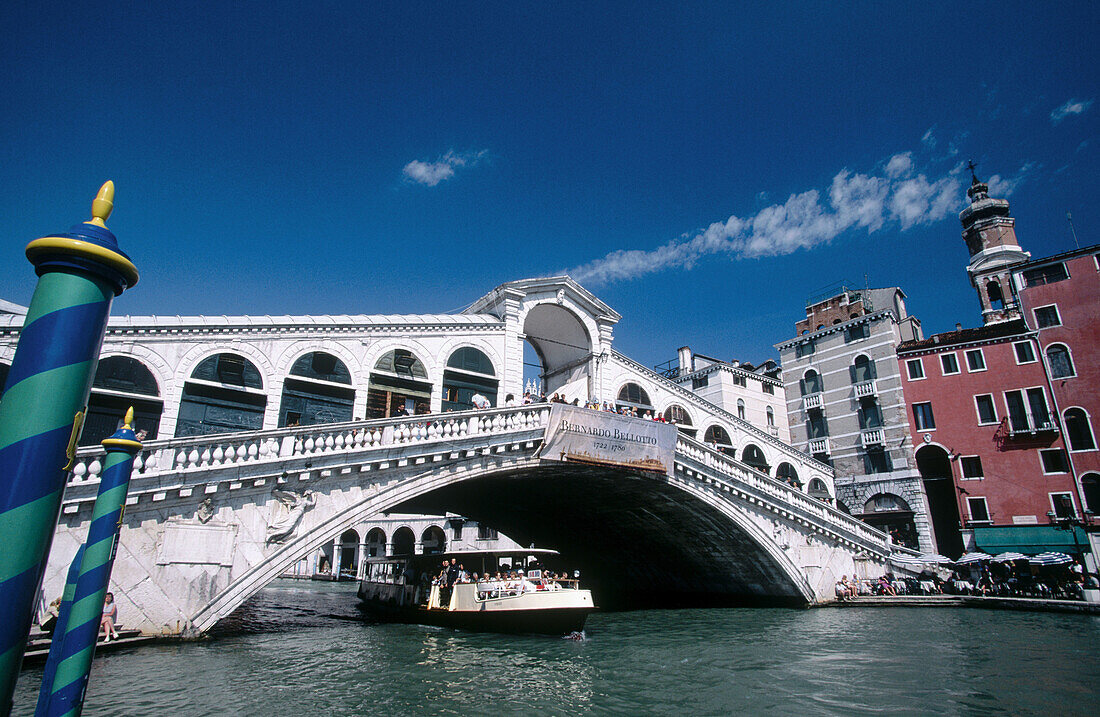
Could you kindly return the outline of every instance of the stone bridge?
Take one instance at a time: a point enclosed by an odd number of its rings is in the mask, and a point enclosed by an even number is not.
[[[686,435],[679,435],[671,477],[536,458],[550,412],[546,404],[535,405],[160,440],[147,443],[135,464],[112,581],[123,623],[147,632],[192,635],[206,631],[303,556],[379,512],[458,513],[501,530],[518,541],[553,547],[584,573],[602,607],[682,603],[753,601],[798,605],[830,600],[839,575],[880,571],[890,550],[886,535],[794,487],[750,467]],[[44,584],[45,596],[60,594],[67,566],[86,533],[102,464],[101,448],[81,448],[66,494]],[[645,374],[645,369],[616,357],[620,370]],[[735,427],[719,410],[714,415]]]

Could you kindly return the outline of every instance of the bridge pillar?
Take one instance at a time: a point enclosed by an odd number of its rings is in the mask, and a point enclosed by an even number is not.
[[[360,580],[364,579],[366,575],[367,557],[368,546],[364,537],[364,541],[359,543],[358,546],[359,551],[358,553],[359,557],[357,569],[357,579]]]
[[[385,553],[386,557],[392,557],[394,554],[394,544],[391,542],[387,542],[385,545]]]
[[[342,559],[342,543],[338,537],[333,544],[332,575],[337,578],[340,574]]]
[[[423,542],[417,541],[414,546],[414,550],[415,554],[420,555],[424,553],[424,546]]]

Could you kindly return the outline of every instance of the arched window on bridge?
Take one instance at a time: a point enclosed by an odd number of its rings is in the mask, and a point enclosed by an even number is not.
[[[693,423],[689,413],[681,406],[677,404],[673,404],[666,409],[663,415],[667,422],[676,424],[678,430],[691,437],[695,437],[697,433],[697,429],[693,428]]]
[[[10,368],[10,365],[6,363],[0,362],[0,398],[2,398],[4,392],[7,379]]]
[[[704,435],[704,442],[713,446],[719,451],[734,458],[736,454],[736,450],[732,445],[732,441],[727,431],[719,425],[712,425],[706,431]]]
[[[415,537],[413,532],[409,527],[403,526],[394,531],[392,539],[393,553],[394,556],[402,556],[414,554],[415,542]]]
[[[877,493],[866,501],[861,519],[865,522],[889,534],[897,543],[914,549],[918,548],[917,533],[914,520],[914,513],[907,502],[901,497],[891,493]]]
[[[385,418],[396,415],[403,406],[409,414],[430,413],[431,386],[424,365],[411,351],[399,348],[386,353],[377,361],[369,379],[367,406],[367,418]]]
[[[796,469],[788,462],[781,462],[777,467],[775,475],[777,479],[783,481],[796,488],[801,489],[802,483],[799,478]]]
[[[112,435],[121,424],[127,410],[131,405],[135,410],[135,431],[146,431],[145,441],[156,439],[163,407],[156,381],[152,373],[144,364],[130,357],[112,356],[100,360],[94,377],[80,442],[81,446],[97,445],[104,439]]]
[[[257,367],[239,354],[221,353],[207,358],[200,362],[184,386],[175,433],[177,437],[262,429],[266,398],[262,388],[262,380]]]
[[[653,411],[652,403],[648,394],[642,387],[635,383],[629,382],[621,387],[617,395],[616,404],[616,408],[635,408],[641,416],[647,411]]]
[[[822,392],[823,386],[820,374],[815,369],[808,369],[800,381],[801,395],[808,395]]]
[[[323,352],[311,352],[300,357],[294,362],[284,383],[279,414],[279,427],[350,421],[352,417],[355,390],[351,387],[352,380],[347,366],[334,355]]]
[[[349,529],[342,534],[340,538],[340,565],[340,574],[358,576],[359,548],[360,539],[358,533],[353,529]]]
[[[422,534],[421,539],[424,554],[440,554],[446,551],[446,537],[442,528],[432,525],[425,529]]]
[[[485,353],[474,347],[460,347],[449,356],[443,376],[442,411],[467,410],[473,408],[471,398],[476,392],[484,395],[494,407],[498,405],[498,382],[492,362]]]
[[[757,445],[749,443],[742,451],[741,461],[751,467],[764,473],[768,473],[770,468],[763,452]]]
[[[825,502],[831,502],[832,498],[825,482],[818,478],[812,478],[809,482],[806,492],[809,496]]]
[[[380,528],[376,527],[368,531],[366,540],[367,548],[367,558],[385,557],[386,553],[386,532]]]

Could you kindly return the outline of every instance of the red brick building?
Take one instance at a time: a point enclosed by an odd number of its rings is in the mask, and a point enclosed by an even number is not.
[[[1011,550],[1032,554],[1048,550],[1086,553],[1089,537],[1079,524],[1092,519],[1085,509],[1100,510],[1100,462],[1094,420],[1100,413],[1100,364],[1097,360],[1100,333],[1100,277],[1096,246],[1036,261],[1017,242],[1008,201],[988,197],[988,187],[975,177],[968,193],[970,205],[959,214],[970,259],[967,270],[978,295],[984,326],[957,330],[901,344],[897,351],[916,462],[925,489],[938,550],[952,557],[967,549],[995,553]]]

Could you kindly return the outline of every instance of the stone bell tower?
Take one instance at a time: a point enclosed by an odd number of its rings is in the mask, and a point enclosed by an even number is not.
[[[1031,257],[1018,245],[1014,228],[1015,219],[1010,216],[1008,200],[989,198],[987,184],[979,180],[974,173],[974,165],[971,161],[972,183],[967,192],[970,203],[959,215],[963,228],[962,235],[968,247],[970,259],[967,269],[972,284],[978,293],[984,325],[1020,318],[1020,314],[1016,292],[1011,280],[1011,270]]]

